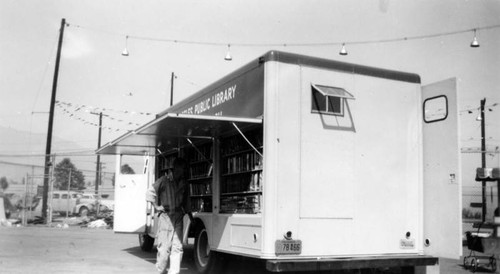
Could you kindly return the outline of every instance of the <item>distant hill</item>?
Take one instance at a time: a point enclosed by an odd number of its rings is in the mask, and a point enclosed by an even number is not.
[[[27,174],[38,176],[42,176],[44,171],[43,167],[45,160],[44,156],[46,147],[46,134],[34,133],[0,126],[0,177],[7,177],[10,183],[21,183]],[[52,145],[52,153],[65,153],[79,151],[93,151],[93,148],[86,148],[79,145],[74,142],[53,136]],[[69,157],[78,169],[82,169],[95,170],[95,156],[75,157],[69,155],[67,156],[56,157],[56,163],[62,160],[63,157]]]

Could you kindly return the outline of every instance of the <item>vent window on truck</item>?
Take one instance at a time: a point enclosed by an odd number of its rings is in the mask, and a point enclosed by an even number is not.
[[[312,96],[312,112],[316,113],[331,114],[340,116],[344,116],[344,99],[354,99],[354,96],[342,88],[320,85],[311,84]]]
[[[424,121],[427,123],[438,122],[446,119],[448,115],[448,101],[447,96],[441,95],[434,97],[428,98],[424,101],[423,106]]]

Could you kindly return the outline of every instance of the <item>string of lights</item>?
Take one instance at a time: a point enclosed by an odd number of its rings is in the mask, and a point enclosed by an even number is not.
[[[470,107],[472,108],[468,108],[461,110],[460,109],[460,114],[462,113],[466,113],[471,114],[475,111],[480,111],[480,107]],[[486,104],[485,109],[488,109],[489,112],[493,111],[493,108],[498,106],[500,104],[498,103],[492,103],[494,104],[487,105]]]
[[[201,41],[191,40],[185,40],[169,38],[154,37],[113,32],[108,30],[94,28],[77,24],[69,24],[68,22],[67,26],[113,35],[125,37],[125,48],[121,55],[125,56],[129,56],[128,45],[128,40],[131,39],[147,41],[164,42],[178,44],[185,44],[209,46],[227,46],[227,53],[224,59],[228,61],[232,60],[230,49],[231,46],[246,47],[313,47],[336,46],[342,46],[339,55],[347,55],[346,45],[354,45],[375,44],[401,42],[413,40],[421,40],[455,35],[472,32],[474,36],[472,41],[470,47],[476,48],[480,46],[477,36],[477,32],[491,29],[500,28],[500,24],[487,26],[476,27],[467,29],[444,32],[411,36],[382,39],[351,41],[338,41],[316,42],[304,42],[266,43],[254,43],[232,42],[229,41],[225,42]]]
[[[68,102],[60,101],[56,101],[56,106],[58,106],[64,114],[87,125],[98,127],[98,124],[78,116],[74,113],[80,112],[85,113],[100,112],[104,112],[109,111],[121,114],[138,115],[149,116],[153,115],[152,113],[136,111],[119,110],[110,108],[98,107],[91,106],[83,104],[76,104]],[[122,123],[126,123],[127,126],[140,126],[141,124],[128,121],[123,119],[116,118],[108,114],[105,117],[110,120],[116,121]],[[105,126],[100,128],[110,131],[116,131],[114,132],[123,131],[128,132],[134,129],[130,128],[122,128]],[[467,108],[459,111],[459,115],[466,114],[472,114],[477,111],[480,112],[480,108]],[[495,107],[499,106],[499,103],[494,103],[484,107],[491,112]],[[74,108],[74,110],[69,111],[69,108]]]
[[[63,114],[71,118],[81,122],[86,125],[90,125],[92,126],[99,127],[99,124],[96,123],[86,118],[79,116],[78,113],[82,113],[87,114],[91,113],[108,111],[112,111],[123,114],[136,115],[141,115],[148,116],[152,115],[151,113],[130,111],[125,111],[115,110],[104,108],[95,107],[58,101],[55,105],[60,108]],[[105,116],[107,119],[123,123],[127,126],[132,127],[140,126],[141,124],[118,118],[112,116],[107,114]],[[133,129],[127,128],[102,126],[101,128],[105,130],[112,131],[129,131]],[[73,107],[74,109],[69,110]]]
[[[104,112],[108,111],[125,114],[150,116],[155,114],[152,113],[137,111],[119,110],[111,108],[98,107],[94,107],[89,105],[81,104],[76,104],[62,101],[56,100],[56,105],[61,106],[74,107],[77,111],[82,110],[86,112]]]
[[[481,108],[479,107],[474,108],[470,107],[472,108],[468,108],[461,110],[460,109],[459,115],[468,114],[473,114],[477,111],[477,115],[476,120],[479,121],[482,119],[481,116]],[[493,111],[495,107],[499,106],[499,103],[492,103],[494,104],[486,105],[484,107],[484,111],[489,110],[487,111],[492,112]]]
[[[133,39],[150,41],[186,44],[217,46],[228,46],[226,45],[244,47],[271,47],[275,46],[292,47],[303,47],[326,46],[330,46],[347,44],[354,45],[366,44],[385,43],[433,38],[453,35],[470,32],[476,32],[481,30],[485,30],[497,28],[500,28],[500,24],[480,27],[476,27],[468,29],[453,31],[430,34],[383,39],[352,41],[313,42],[308,42],[296,43],[292,42],[278,43],[247,43],[202,41],[190,40],[184,40],[169,38],[150,37],[138,35],[132,35],[105,30],[84,26],[77,24],[72,24],[68,23],[68,26],[72,27],[85,29],[113,35],[129,37],[127,39]]]

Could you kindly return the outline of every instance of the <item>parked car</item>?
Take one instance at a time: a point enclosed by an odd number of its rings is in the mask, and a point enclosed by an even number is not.
[[[100,199],[98,195],[91,193],[80,193],[79,203],[97,204]]]
[[[82,193],[77,192],[73,191],[53,191],[51,205],[52,211],[58,213],[63,214],[68,213],[68,215],[76,215],[85,216],[91,211],[95,210],[95,201],[93,202],[87,197],[82,200]]]
[[[81,193],[80,203],[94,204],[96,206],[93,208],[97,209],[97,205],[99,205],[99,211],[105,211],[114,210],[114,201],[112,200],[104,199],[100,196],[93,193]]]
[[[114,200],[105,199],[101,199],[99,202],[100,206],[100,211],[113,211],[114,209]]]

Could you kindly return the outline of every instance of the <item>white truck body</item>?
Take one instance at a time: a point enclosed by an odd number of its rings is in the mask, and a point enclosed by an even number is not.
[[[210,250],[265,259],[269,270],[282,271],[301,269],[336,269],[363,264],[369,267],[404,266],[418,268],[436,265],[438,257],[458,258],[461,254],[461,191],[456,81],[451,79],[422,88],[419,75],[350,64],[281,52],[272,51],[159,114],[157,119],[123,136],[99,149],[98,153],[118,155],[117,172],[121,167],[120,155],[149,155],[151,159],[144,174],[133,177],[117,174],[115,214],[115,229],[124,232],[145,232],[152,222],[144,213],[147,209],[143,193],[159,174],[154,159],[160,147],[180,151],[198,137],[212,143],[211,210],[194,213],[194,218],[206,228]],[[239,135],[237,128],[261,128],[263,160],[260,211],[250,214],[221,212],[223,170],[226,163],[222,151],[225,135]],[[287,243],[298,243],[291,252],[282,250]],[[314,100],[326,99],[326,109]]]

